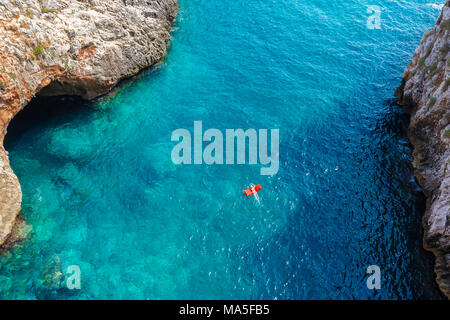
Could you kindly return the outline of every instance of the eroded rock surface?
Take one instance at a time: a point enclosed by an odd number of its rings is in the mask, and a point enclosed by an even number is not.
[[[7,153],[3,147],[3,141],[9,121],[37,94],[48,95],[72,94],[91,99],[106,93],[122,79],[131,76],[161,60],[165,56],[167,43],[170,39],[170,30],[177,11],[177,0],[0,0],[0,247],[5,244],[9,245],[18,237],[10,233],[24,222],[18,215],[21,207],[21,189],[17,178],[10,167]]]
[[[438,284],[446,296],[450,298],[450,98],[449,86],[450,82],[450,61],[449,57],[450,35],[450,0],[447,1],[434,27],[425,34],[410,63],[404,72],[402,84],[396,91],[399,102],[407,112],[411,114],[411,119],[408,131],[409,138],[414,147],[414,162],[415,174],[427,197],[427,208],[423,219],[424,233],[424,247],[434,253],[436,257],[435,269]]]

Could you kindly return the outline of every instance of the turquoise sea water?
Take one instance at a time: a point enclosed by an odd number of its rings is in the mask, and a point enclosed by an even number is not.
[[[422,249],[421,217],[425,205],[411,168],[411,151],[406,136],[408,119],[394,103],[393,92],[423,33],[432,26],[440,11],[429,6],[432,0],[362,1],[288,0],[268,1],[182,0],[167,58],[159,66],[122,85],[114,95],[89,103],[73,98],[36,99],[10,126],[6,141],[12,165],[21,182],[23,193],[22,213],[31,227],[27,241],[0,257],[0,298],[41,299],[181,299],[185,298],[340,299],[374,299],[441,298],[433,279],[432,256]],[[259,165],[203,165],[177,166],[171,163],[171,132],[178,128],[192,129],[194,120],[202,120],[204,129],[251,128],[280,128],[280,171],[273,177],[259,175]],[[66,268],[77,264],[81,270],[81,290],[70,290],[58,284],[67,278]],[[366,268],[373,263],[381,268],[382,290],[374,291],[366,289]],[[381,6],[381,30],[368,30],[366,5]],[[245,197],[241,191],[251,183],[261,183],[260,204]]]

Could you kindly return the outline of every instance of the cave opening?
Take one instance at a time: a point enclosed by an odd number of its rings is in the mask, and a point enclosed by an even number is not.
[[[13,147],[18,142],[25,132],[35,127],[44,125],[55,124],[66,122],[80,114],[89,110],[92,106],[92,102],[83,99],[79,96],[75,95],[67,95],[49,96],[38,94],[12,119],[8,126],[4,142],[5,149],[8,150]]]

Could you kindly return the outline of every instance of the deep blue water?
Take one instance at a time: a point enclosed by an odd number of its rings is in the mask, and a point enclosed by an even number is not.
[[[43,299],[110,299],[257,298],[268,299],[378,299],[441,298],[434,282],[432,256],[422,249],[421,218],[425,202],[415,181],[411,165],[411,150],[406,137],[408,119],[394,103],[393,92],[423,33],[432,26],[440,11],[428,5],[443,2],[430,0],[364,1],[286,0],[268,1],[182,0],[167,58],[162,64],[121,85],[113,95],[90,103],[73,98],[36,99],[10,126],[6,143],[12,166],[21,181],[23,192],[22,213],[31,227],[27,241],[0,257],[0,298]],[[174,165],[171,161],[171,132],[178,128],[192,129],[194,120],[202,120],[204,128],[280,129],[280,170],[276,176],[260,176],[258,165]],[[81,290],[71,290],[58,286],[70,264],[81,267]],[[374,263],[381,268],[382,290],[374,291],[366,289],[366,267]],[[381,30],[368,30],[366,4],[381,6]],[[241,191],[251,183],[261,183],[260,204],[245,197]]]

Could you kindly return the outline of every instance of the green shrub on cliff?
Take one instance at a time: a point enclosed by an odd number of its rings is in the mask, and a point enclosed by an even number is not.
[[[429,68],[429,72],[430,72],[428,76],[427,75],[427,80],[431,79],[434,75],[438,73],[440,70],[437,68],[438,62],[436,62],[431,66]]]
[[[28,9],[25,14],[25,16],[31,19],[32,17],[33,19],[33,15],[32,12]]]
[[[4,80],[0,80],[0,90],[3,89],[5,89],[8,85],[8,81]]]
[[[445,137],[443,138],[450,139],[450,130],[446,130],[443,135]]]
[[[46,8],[41,8],[41,13],[56,13],[57,11],[58,10]]]
[[[436,33],[436,30],[434,29],[432,29],[426,33],[424,37],[424,40],[422,41],[426,41],[428,38]]]
[[[33,53],[35,57],[37,57],[43,54],[44,50],[45,49],[43,45],[40,44],[36,46],[33,49]]]
[[[442,89],[442,92],[446,92],[448,90],[450,83],[450,78],[447,78],[445,81],[445,83]]]
[[[428,107],[432,107],[435,103],[437,99],[436,100],[436,96],[435,98],[434,96],[430,98],[428,105]]]
[[[450,31],[450,20],[446,20],[441,23],[441,28],[447,31]]]
[[[421,58],[420,58],[418,63],[419,67],[420,68],[422,69],[425,65],[425,58],[423,57]]]

